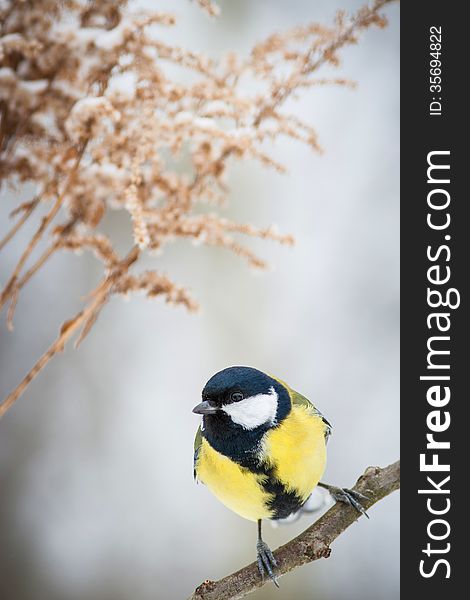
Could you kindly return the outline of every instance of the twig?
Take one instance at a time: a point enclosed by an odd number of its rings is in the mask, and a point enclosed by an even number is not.
[[[277,575],[281,576],[303,565],[318,559],[330,557],[330,546],[335,539],[360,517],[356,510],[344,504],[335,504],[331,509],[306,530],[295,538],[275,551],[274,555],[278,564]],[[264,585],[268,580],[262,581],[255,562],[217,581],[205,580],[194,592],[188,600],[236,600],[243,597]],[[369,467],[359,479],[353,489],[367,496],[369,500],[361,502],[366,510],[400,487],[400,460],[384,468]]]
[[[27,247],[22,254],[9,280],[0,296],[0,310],[8,299],[14,295],[17,281],[21,271],[30,255],[42,236],[47,227],[53,220],[63,204],[64,199],[75,176],[86,147],[86,143],[83,143],[77,152],[74,164],[68,174],[62,192],[58,195],[54,204],[49,212],[42,220],[37,230],[33,236]]]
[[[398,0],[375,0],[368,11],[360,9],[348,28],[336,39],[324,48],[322,50],[318,59],[312,63],[305,62],[299,72],[293,73],[290,77],[290,81],[286,82],[278,89],[273,92],[272,102],[261,108],[254,120],[253,127],[259,127],[260,123],[267,117],[272,116],[278,105],[283,103],[292,93],[296,87],[292,85],[294,79],[302,75],[306,75],[315,71],[321,66],[329,61],[334,54],[345,44],[349,41],[356,32],[366,25],[369,18],[387,5]]]
[[[61,239],[56,239],[52,244],[48,246],[31,267],[21,278],[16,280],[13,291],[12,290],[10,303],[7,314],[7,327],[11,332],[13,329],[13,319],[20,291],[24,286],[46,262],[61,246]],[[62,236],[72,231],[77,219],[73,217],[67,224],[61,227],[61,234]]]
[[[91,299],[88,305],[74,317],[62,325],[59,335],[50,347],[39,359],[29,372],[12,392],[8,395],[0,406],[0,419],[21,395],[30,383],[55,355],[63,350],[65,345],[76,332],[83,326],[83,329],[78,341],[80,342],[89,330],[88,322],[94,322],[102,306],[107,302],[109,295],[116,280],[123,272],[127,271],[132,264],[138,259],[139,253],[139,249],[134,246],[128,254],[97,287],[91,295]]]
[[[39,202],[39,198],[35,198],[35,199],[28,203],[26,207],[22,216],[0,242],[0,250],[12,239],[17,232],[27,220],[37,206]]]

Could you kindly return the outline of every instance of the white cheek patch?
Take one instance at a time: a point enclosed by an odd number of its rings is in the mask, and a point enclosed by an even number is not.
[[[278,400],[278,395],[272,386],[269,394],[260,394],[246,398],[240,401],[225,405],[222,408],[231,418],[233,422],[240,425],[244,428],[250,430],[267,423],[274,424],[277,410]]]

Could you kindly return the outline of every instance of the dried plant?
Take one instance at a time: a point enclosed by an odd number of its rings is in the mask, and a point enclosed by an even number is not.
[[[0,407],[0,416],[15,402],[29,383],[74,334],[79,333],[77,345],[89,331],[111,295],[143,291],[150,297],[163,296],[167,302],[197,308],[187,291],[157,271],[137,272],[136,264],[142,254],[158,251],[176,238],[188,238],[194,242],[226,248],[245,258],[255,268],[265,263],[239,240],[240,235],[260,237],[291,245],[292,237],[278,233],[275,227],[261,228],[224,219],[216,210],[227,198],[226,172],[232,161],[251,160],[284,173],[284,169],[267,150],[280,135],[292,138],[319,150],[316,131],[295,115],[282,110],[286,100],[307,88],[328,84],[349,85],[348,80],[319,78],[322,65],[339,65],[338,50],[356,42],[359,33],[372,25],[383,27],[386,21],[379,11],[390,0],[378,0],[349,17],[340,12],[332,26],[309,24],[281,34],[277,33],[255,46],[247,58],[231,53],[218,60],[160,41],[161,28],[175,26],[174,16],[154,11],[136,12],[123,1],[36,0],[32,2],[8,0],[0,8],[0,181],[24,193],[32,188],[34,192],[11,213],[18,220],[0,244],[1,250],[28,219],[37,218],[37,229],[4,286],[0,299],[0,307],[6,306],[8,326],[12,328],[15,307],[22,288],[55,252],[91,250],[103,265],[104,277],[80,312],[62,326],[57,339]],[[100,231],[101,220],[108,210],[126,211],[132,224],[133,236],[127,256],[118,256],[112,241]],[[199,6],[212,16],[219,12],[215,4],[207,0],[198,0]],[[40,254],[38,243],[48,234],[48,246]],[[184,76],[176,77],[171,66],[177,65]]]

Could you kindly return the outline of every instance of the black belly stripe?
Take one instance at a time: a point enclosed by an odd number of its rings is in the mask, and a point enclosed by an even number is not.
[[[275,474],[275,469],[253,459],[248,463],[245,458],[245,465],[250,471],[258,474],[264,476],[264,480],[262,486],[266,493],[272,496],[267,506],[273,511],[272,519],[283,519],[298,511],[306,501],[294,491],[287,490],[283,483],[278,480]]]
[[[292,491],[288,491],[284,485],[280,481],[275,478],[273,469],[262,469],[262,473],[266,475],[266,480],[263,484],[263,488],[268,494],[272,495],[272,497],[268,504],[269,508],[273,511],[272,519],[283,519],[298,511],[304,503],[304,501],[299,495]]]

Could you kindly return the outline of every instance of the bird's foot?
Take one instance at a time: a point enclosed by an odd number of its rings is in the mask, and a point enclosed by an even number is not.
[[[267,572],[269,577],[275,585],[279,588],[279,585],[275,576],[274,570],[277,564],[272,552],[267,544],[264,541],[260,540],[257,543],[257,559],[258,569],[263,580]]]
[[[360,513],[369,518],[369,516],[366,511],[364,507],[362,506],[361,501],[368,500],[368,497],[356,491],[349,489],[345,488],[341,488],[334,486],[325,484],[321,484],[321,487],[324,487],[337,502],[341,502],[349,505],[356,509]]]

